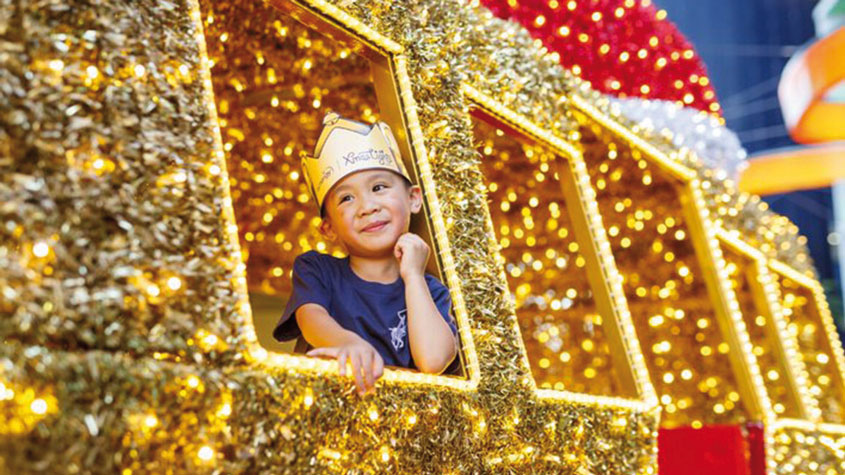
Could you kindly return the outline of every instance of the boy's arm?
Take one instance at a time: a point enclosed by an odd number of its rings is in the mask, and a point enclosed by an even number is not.
[[[396,247],[396,253],[400,261],[400,272],[404,281],[407,312],[408,335],[411,355],[418,369],[425,373],[441,374],[454,359],[457,352],[457,341],[451,329],[442,316],[432,297],[426,281],[424,272],[429,250],[427,244],[417,235],[406,233],[399,238]]]
[[[347,361],[352,365],[352,369],[358,391],[362,394],[374,387],[374,381],[382,376],[384,367],[383,360],[376,350],[370,344],[355,333],[341,327],[329,314],[322,305],[311,303],[307,303],[299,307],[295,313],[296,320],[303,336],[315,349],[308,352],[308,356],[329,356],[338,360],[340,376],[345,376]]]
[[[295,313],[297,323],[305,339],[315,348],[341,346],[361,339],[358,335],[341,327],[329,314],[323,306],[313,303],[306,303],[299,307]]]
[[[432,298],[424,276],[405,279],[406,295],[408,335],[411,354],[418,369],[425,373],[441,374],[454,359],[457,351],[457,342],[451,329],[441,315]]]

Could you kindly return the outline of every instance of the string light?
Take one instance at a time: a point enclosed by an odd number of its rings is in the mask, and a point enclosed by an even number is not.
[[[577,144],[593,136],[571,131],[568,119],[533,100],[551,92],[545,88],[517,89],[505,79],[494,88],[484,85],[485,73],[466,77],[497,98],[493,110],[532,138],[533,145],[516,147],[534,167],[526,178],[539,186],[573,178],[580,215],[564,202],[514,191],[507,199],[512,220],[507,234],[486,215],[468,127],[462,128],[461,107],[437,108],[460,95],[444,86],[454,64],[438,59],[429,64],[366,24],[384,13],[375,9],[365,22],[349,14],[361,5],[339,7],[321,0],[302,1],[301,7],[352,36],[393,72],[413,163],[424,191],[434,247],[452,294],[466,361],[466,378],[422,375],[411,371],[386,370],[377,400],[358,402],[343,395],[335,362],[272,352],[258,346],[247,290],[283,293],[291,266],[278,260],[311,248],[337,252],[314,232],[313,208],[296,170],[299,154],[312,148],[308,140],[319,127],[320,107],[348,105],[350,114],[371,122],[380,116],[378,101],[366,79],[353,83],[347,93],[328,86],[337,77],[325,74],[337,66],[368,79],[371,64],[349,48],[308,30],[282,14],[251,31],[243,12],[267,13],[267,5],[203,5],[190,0],[190,15],[163,31],[200,48],[198,58],[129,58],[119,70],[71,56],[33,60],[33,75],[73,84],[74,91],[132,89],[132,107],[144,107],[144,120],[163,119],[174,103],[189,117],[200,156],[171,154],[186,162],[151,168],[143,189],[126,186],[165,211],[146,233],[132,232],[133,223],[117,218],[115,224],[153,250],[157,241],[173,238],[166,262],[184,252],[186,259],[171,269],[125,266],[106,269],[110,289],[71,293],[78,302],[116,300],[137,318],[94,322],[95,312],[78,319],[54,318],[74,329],[70,336],[87,337],[83,324],[112,349],[129,341],[140,358],[100,351],[55,358],[40,345],[10,343],[11,378],[56,381],[58,374],[99,375],[79,382],[78,391],[95,390],[99,412],[108,416],[114,400],[143,406],[120,421],[127,429],[116,442],[126,450],[124,473],[154,469],[159,459],[173,464],[176,449],[202,462],[251,460],[262,443],[283,444],[310,430],[320,437],[298,437],[301,449],[316,455],[294,461],[342,471],[359,462],[383,470],[405,456],[404,438],[412,431],[455,434],[456,427],[476,436],[449,447],[444,459],[457,465],[476,456],[498,470],[531,469],[588,474],[600,464],[622,460],[646,474],[656,471],[656,423],[659,411],[624,295],[627,284],[615,269],[611,246],[596,206],[596,191],[618,190],[630,171],[611,167],[594,188]],[[547,308],[563,313],[591,299],[613,308],[593,311],[579,322],[595,334],[536,364],[536,368],[581,365],[571,380],[598,381],[607,376],[602,362],[584,358],[585,353],[606,355],[605,342],[594,329],[619,327],[639,397],[608,397],[557,389],[536,387],[529,358],[519,344],[521,330],[502,291],[508,280],[492,275],[507,264],[522,264],[516,279],[556,270],[601,273],[607,286],[563,285]],[[58,409],[94,437],[102,421],[69,399],[58,404],[50,390],[2,380],[2,433],[25,434]],[[113,184],[132,168],[120,146],[104,153],[69,150],[59,161],[91,182]],[[643,298],[671,300],[684,278],[700,279],[700,268],[681,265],[686,257],[674,249],[682,222],[662,221],[660,269],[672,269],[675,287],[636,285]],[[455,45],[482,45],[494,38],[508,50],[543,57],[544,53],[500,23],[466,15],[478,22],[477,37],[452,38]],[[657,220],[622,198],[612,237],[636,250]],[[177,209],[186,200],[193,224],[214,237],[189,250],[177,235],[160,230],[189,215]],[[30,239],[20,249],[48,257],[67,255],[57,234],[44,238],[45,252],[22,223],[6,222],[12,236]],[[726,387],[718,379],[700,378],[696,368],[669,368],[656,374],[661,380],[706,382],[707,391]],[[236,459],[210,441],[250,432]],[[570,107],[570,78],[556,76],[555,93],[564,111]],[[657,327],[701,320],[674,306]],[[573,29],[566,34],[595,51],[603,44],[593,32]],[[333,429],[347,422],[356,413],[369,437]],[[273,40],[256,48],[239,48],[247,35],[261,35],[264,27]],[[730,414],[729,403],[742,403],[738,391],[729,391],[713,408]],[[149,395],[183,410],[151,413]],[[63,308],[60,302],[37,301],[26,314]],[[76,262],[62,277],[77,279],[93,272]],[[664,412],[686,410],[692,402],[667,398]],[[184,442],[184,427],[201,429],[203,442]],[[483,368],[487,387],[497,387],[498,402],[478,389]],[[842,449],[836,436],[816,443],[835,454]],[[507,237],[510,248],[525,247],[523,253],[505,256],[497,251]],[[148,11],[170,19],[183,15],[156,5]],[[540,59],[527,63],[532,75],[547,77]],[[562,335],[550,328],[535,339],[543,345]],[[606,150],[607,160],[628,161],[628,151]],[[97,32],[83,32],[70,39],[95,44]],[[22,288],[4,285],[3,296],[14,302]],[[720,356],[725,342],[707,341],[713,357]],[[500,59],[506,72],[515,70],[517,56]],[[547,235],[569,244],[557,250],[543,241]],[[842,359],[835,351],[815,360],[825,364]],[[441,28],[442,14],[432,10],[432,24]],[[642,178],[654,168],[642,157]],[[567,10],[584,9],[583,2],[569,1]],[[605,10],[594,22],[606,23],[612,16]],[[485,439],[494,433],[501,448],[494,448]],[[618,52],[610,41],[606,57],[616,58]],[[71,41],[56,41],[51,47],[68,49]],[[561,32],[547,15],[543,26]],[[270,407],[277,417],[263,425]],[[68,106],[64,111],[70,118],[80,110]],[[628,62],[641,61],[635,47]],[[51,345],[54,334],[39,328]],[[273,464],[288,455],[271,453]],[[566,141],[545,130],[563,131]],[[203,280],[192,278],[197,264]],[[509,196],[503,179],[497,188]],[[214,310],[193,316],[195,308]],[[297,120],[289,127],[283,113]],[[284,122],[283,130],[266,120]],[[572,71],[590,68],[584,61]],[[200,195],[209,201],[187,201]]]
[[[33,247],[33,253],[36,257],[40,258],[44,258],[48,255],[50,251],[50,247],[44,242],[37,242]]]
[[[207,446],[202,446],[199,450],[197,454],[198,458],[203,461],[209,461],[213,458],[215,454],[213,449],[206,445]]]
[[[646,358],[651,374],[663,375],[654,382],[660,395],[671,397],[662,399],[665,411],[662,424],[668,426],[740,421],[750,417],[760,417],[767,421],[773,419],[761,375],[754,359],[742,319],[725,275],[718,273],[724,265],[709,223],[694,171],[686,169],[575,95],[573,102],[578,112],[575,116],[582,125],[582,143],[586,144],[585,156],[594,176],[613,178],[627,192],[622,199],[606,190],[598,192],[598,201],[607,225],[624,231],[611,240],[615,257],[625,281],[638,335],[646,347],[651,347],[655,355]],[[710,308],[705,283],[709,278],[699,264],[699,259],[716,259],[718,292],[726,296],[727,328],[737,332],[736,336],[722,334],[726,325],[710,325],[721,317],[718,312],[704,310]],[[730,347],[722,340],[736,338],[742,359],[730,361],[724,355]],[[678,202],[695,204],[688,214],[666,204]],[[627,237],[631,243],[641,240],[653,243],[650,248],[627,246],[621,241]],[[671,369],[686,369],[693,373],[690,378],[677,378]],[[727,396],[744,393],[744,404],[739,404]],[[643,187],[642,175],[651,169],[652,180]],[[701,226],[698,237],[689,234]],[[686,314],[697,315],[697,320],[687,319]],[[689,198],[680,198],[679,193],[688,193]],[[670,231],[673,239],[661,237]],[[664,325],[661,319],[672,321],[671,325]]]
[[[180,278],[176,276],[173,276],[167,279],[167,287],[171,290],[175,291],[180,289],[182,286],[182,282]]]
[[[571,392],[604,395],[634,396],[615,374],[628,368],[614,369],[605,331],[587,282],[585,269],[575,267],[576,258],[580,255],[570,219],[565,211],[566,205],[559,173],[568,173],[565,160],[540,147],[520,144],[513,138],[496,134],[496,130],[482,122],[475,122],[476,139],[483,147],[486,156],[482,165],[489,189],[496,188],[487,196],[494,201],[491,210],[494,228],[508,232],[499,244],[506,263],[505,270],[514,293],[521,333],[526,336],[526,347],[537,386],[544,389],[566,389]],[[604,342],[585,352],[578,343],[587,337]],[[591,368],[602,376],[597,379],[586,379],[583,374]],[[561,364],[560,354],[569,350],[566,365]],[[523,170],[527,177],[514,177],[514,170]],[[538,196],[543,196],[543,206],[539,207]],[[543,243],[544,247],[528,244],[534,242]]]
[[[760,252],[726,231],[720,230],[718,235],[724,249],[732,286],[735,290],[742,308],[742,313],[754,346],[754,353],[760,362],[761,367],[770,368],[765,379],[768,393],[775,404],[774,408],[778,418],[790,418],[816,420],[820,417],[818,405],[814,397],[810,394],[807,382],[808,373],[796,346],[795,339],[789,332],[783,315],[778,292],[769,270],[765,256]]]
[[[619,321],[603,323],[603,318],[596,314],[592,294],[604,295],[602,291],[590,288],[587,277],[576,266],[568,270],[569,263],[582,259],[575,234],[591,233],[598,246],[600,263],[605,261],[610,283],[621,279],[612,269],[612,260],[603,227],[580,153],[571,145],[545,132],[472,87],[464,86],[462,91],[495,120],[502,120],[510,127],[524,132],[536,144],[522,143],[481,121],[475,122],[476,140],[483,153],[491,157],[481,164],[487,180],[488,195],[494,202],[523,204],[512,211],[499,213],[496,206],[491,206],[492,227],[504,235],[513,236],[514,241],[502,239],[498,247],[505,263],[504,271],[514,293],[517,312],[535,382],[544,396],[592,399],[576,393],[643,398],[647,406],[656,404],[636,338],[631,338],[624,343],[608,341],[602,325],[612,325],[624,334],[634,336],[633,327],[619,287],[613,285],[609,296],[618,313],[609,317]],[[633,345],[626,350],[634,368],[613,366],[608,345]],[[576,207],[567,206],[561,189],[570,180],[577,184],[583,202]],[[582,219],[591,225],[589,230],[570,231],[577,222],[569,213],[582,207],[592,214]],[[514,180],[514,170],[523,170],[529,177]],[[633,384],[620,379],[633,370]],[[633,407],[616,397],[611,403]],[[535,248],[532,242],[542,242],[545,248]],[[604,344],[597,347],[592,339],[604,340]],[[586,314],[584,320],[575,320],[573,316]],[[540,207],[538,196],[544,197],[544,206]],[[544,292],[532,294],[534,286]],[[566,389],[565,396],[554,393]],[[595,380],[596,374],[602,374],[601,380]]]
[[[158,419],[153,415],[148,415],[144,420],[144,422],[145,426],[149,428],[153,428],[157,426],[158,424]]]
[[[820,284],[778,261],[773,260],[768,263],[772,271],[772,276],[780,289],[782,313],[789,333],[797,342],[795,346],[806,368],[809,392],[818,404],[821,420],[825,422],[841,424],[845,423],[845,380],[843,371],[845,367],[841,344],[839,340]]]

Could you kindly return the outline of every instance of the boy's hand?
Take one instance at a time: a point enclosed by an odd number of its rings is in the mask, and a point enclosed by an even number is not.
[[[430,252],[429,247],[418,235],[409,232],[401,235],[398,240],[394,248],[394,253],[400,264],[400,275],[405,281],[409,277],[418,275],[423,276]]]
[[[347,361],[351,364],[359,394],[363,395],[374,388],[375,380],[383,376],[384,363],[382,358],[372,345],[360,338],[359,340],[342,346],[317,348],[308,352],[307,356],[328,356],[337,359],[339,366],[339,372],[341,376],[346,376]]]

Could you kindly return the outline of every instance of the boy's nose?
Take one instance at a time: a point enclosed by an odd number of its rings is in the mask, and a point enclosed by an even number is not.
[[[359,214],[362,216],[366,216],[373,213],[378,211],[379,207],[377,203],[371,200],[365,199],[367,200],[362,200],[359,210]]]

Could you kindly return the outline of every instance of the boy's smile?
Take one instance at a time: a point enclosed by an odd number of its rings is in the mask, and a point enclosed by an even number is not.
[[[380,220],[372,223],[364,227],[361,231],[364,232],[376,232],[380,231],[386,227],[389,221],[384,220]]]
[[[421,204],[421,190],[415,186],[409,186],[403,177],[391,171],[375,169],[361,171],[347,176],[330,191],[324,202],[326,215],[320,228],[329,239],[340,241],[350,255],[364,257],[379,257],[390,256],[399,237],[408,230],[410,223],[410,215],[419,211]]]

